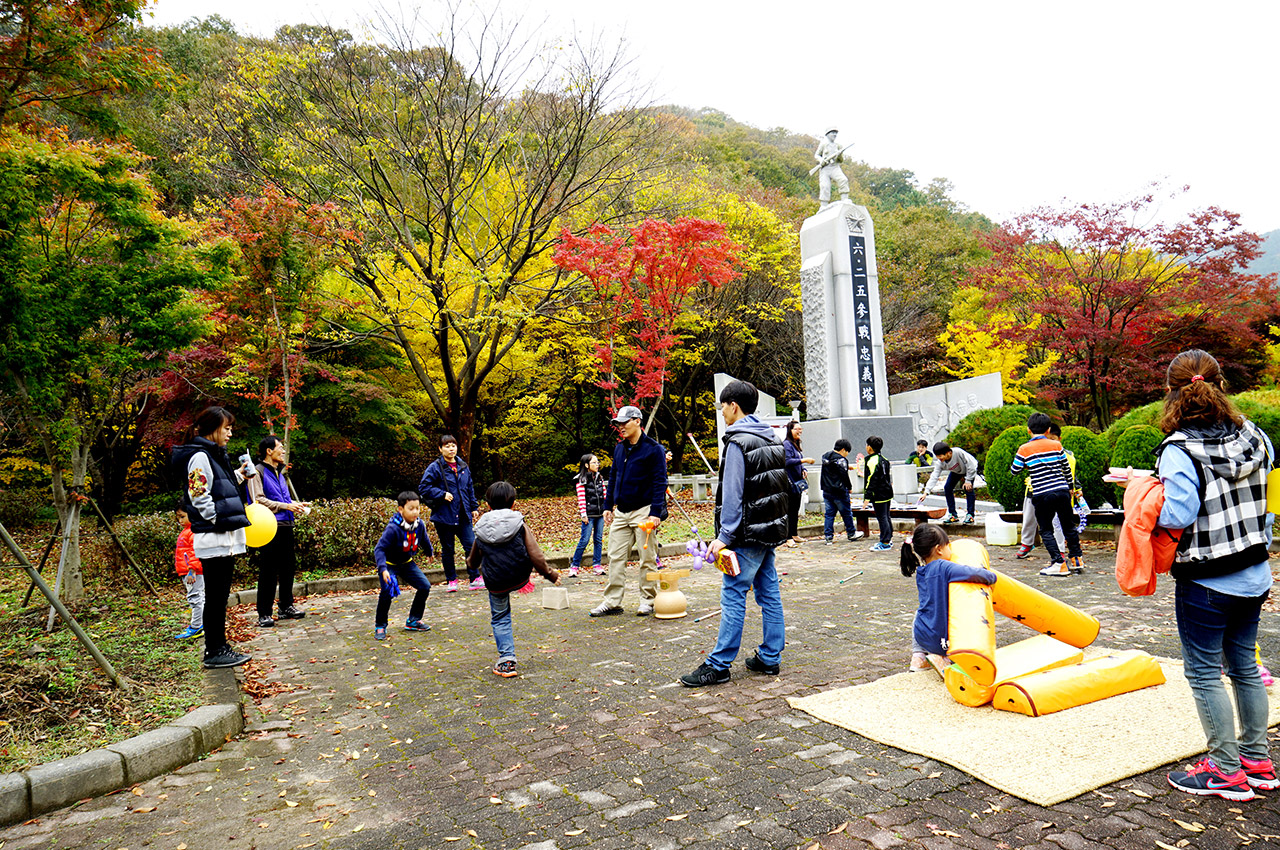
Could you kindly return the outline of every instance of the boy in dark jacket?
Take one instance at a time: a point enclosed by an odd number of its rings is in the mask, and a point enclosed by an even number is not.
[[[865,463],[866,476],[864,488],[864,501],[875,510],[880,536],[879,542],[872,546],[872,551],[886,551],[891,549],[892,533],[892,522],[890,512],[893,494],[892,482],[889,472],[890,462],[880,454],[884,442],[879,436],[869,436],[866,447],[867,455]]]
[[[467,559],[468,570],[481,570],[489,594],[492,629],[499,657],[492,669],[495,674],[505,679],[518,675],[509,594],[528,584],[533,568],[554,584],[560,585],[560,573],[548,566],[534,534],[524,523],[522,514],[513,510],[516,493],[514,486],[505,481],[497,481],[488,488],[485,499],[491,509],[478,520],[475,527],[476,541]]]
[[[428,631],[431,627],[422,621],[426,601],[429,596],[431,585],[413,558],[420,547],[428,559],[432,557],[433,551],[425,525],[420,518],[420,503],[418,495],[411,491],[403,491],[397,497],[399,509],[392,517],[375,547],[374,556],[380,579],[380,593],[376,611],[375,636],[377,640],[385,640],[389,611],[392,599],[399,594],[399,582],[403,581],[414,587],[416,591],[405,626],[409,631]]]
[[[852,487],[848,472],[848,458],[853,445],[846,439],[842,438],[836,441],[833,449],[822,456],[820,481],[824,504],[824,537],[827,544],[833,544],[835,515],[838,511],[843,521],[848,540],[853,541],[861,537],[861,533],[855,529],[851,512],[850,495]]]
[[[440,456],[426,468],[417,489],[423,504],[431,508],[431,520],[436,529],[441,547],[441,558],[446,580],[446,592],[456,592],[459,586],[454,561],[454,541],[461,543],[464,559],[474,544],[473,526],[478,516],[479,507],[469,466],[458,455],[458,441],[452,434],[442,434],[439,439]],[[484,581],[475,571],[469,571],[471,589],[484,589]]]

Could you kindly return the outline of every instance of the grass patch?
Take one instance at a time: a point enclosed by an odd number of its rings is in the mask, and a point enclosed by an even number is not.
[[[0,569],[0,703],[5,707],[0,722],[0,771],[9,772],[104,746],[160,726],[202,703],[201,641],[177,643],[171,637],[189,622],[189,608],[175,586],[162,589],[160,599],[152,599],[131,575],[98,574],[86,563],[87,602],[73,609],[73,614],[113,666],[132,686],[127,693],[118,691],[60,619],[51,635],[44,633],[48,604],[37,590],[27,608],[20,607],[29,582],[23,569]],[[40,550],[28,540],[25,549],[29,558]],[[13,558],[5,551],[2,563],[10,564]],[[85,553],[92,554],[91,539]]]

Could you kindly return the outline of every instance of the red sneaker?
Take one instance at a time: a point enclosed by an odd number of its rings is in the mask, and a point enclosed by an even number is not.
[[[1190,794],[1206,796],[1218,796],[1228,800],[1245,801],[1255,799],[1256,796],[1243,770],[1239,770],[1233,774],[1226,774],[1209,758],[1205,758],[1191,767],[1188,771],[1176,771],[1168,774],[1168,782],[1172,787]]]
[[[1264,790],[1272,790],[1280,788],[1280,780],[1277,776],[1273,763],[1270,759],[1256,761],[1242,756],[1241,763],[1248,783],[1251,787]]]

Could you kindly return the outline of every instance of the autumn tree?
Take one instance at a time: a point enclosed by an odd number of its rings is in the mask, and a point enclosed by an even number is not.
[[[464,20],[456,8],[425,35],[412,22],[384,21],[375,44],[358,44],[346,33],[320,28],[290,31],[288,48],[247,55],[226,86],[208,120],[211,159],[218,167],[252,172],[308,202],[335,201],[350,212],[365,239],[343,271],[361,289],[386,338],[395,341],[435,414],[468,450],[480,389],[510,352],[531,320],[552,315],[576,297],[575,285],[548,260],[560,229],[634,213],[627,201],[635,186],[648,179],[664,132],[632,85],[623,54],[573,40],[546,48],[487,19]]]
[[[129,39],[129,30],[140,18],[146,0],[8,0],[0,5],[0,126],[21,122],[64,123],[69,117],[106,130],[119,129],[112,112],[105,106],[105,96],[137,86],[155,85],[165,78],[165,69],[153,51]]]
[[[668,362],[682,335],[678,327],[691,293],[699,284],[718,289],[739,274],[737,256],[742,247],[729,240],[721,223],[683,217],[671,222],[647,219],[623,234],[600,224],[593,225],[586,236],[578,237],[565,230],[552,260],[561,268],[583,275],[594,286],[603,320],[602,340],[595,349],[601,375],[600,387],[610,390],[613,412],[626,403],[639,405],[655,399],[645,429],[651,426],[665,388]]]
[[[186,347],[203,329],[202,312],[189,292],[224,279],[229,269],[230,249],[196,247],[188,229],[157,212],[155,193],[140,172],[141,160],[134,152],[108,145],[73,141],[52,133],[39,140],[0,129],[0,388],[15,398],[29,436],[41,446],[51,470],[52,495],[68,542],[64,596],[71,603],[84,597],[79,555],[79,499],[90,471],[90,450],[108,423],[147,389],[163,366],[165,353]]]
[[[322,277],[334,264],[343,242],[353,240],[356,234],[339,226],[335,204],[306,206],[282,194],[276,186],[268,186],[259,198],[234,198],[210,225],[209,236],[232,240],[239,248],[237,284],[211,293],[212,313],[231,363],[216,383],[254,401],[268,432],[279,432],[288,451],[291,430],[296,426],[294,402],[302,380],[310,340],[327,336],[322,314],[326,306],[341,308],[336,299],[321,288]]]
[[[1003,340],[1027,345],[1041,360],[1055,352],[1060,358],[1042,379],[1041,387],[1064,408],[1073,421],[1108,427],[1119,407],[1160,387],[1168,358],[1188,343],[1188,326],[1198,329],[1197,338],[1259,342],[1255,325],[1276,302],[1275,276],[1250,275],[1242,271],[1258,252],[1259,237],[1241,228],[1237,215],[1211,206],[1172,224],[1152,223],[1154,197],[1150,195],[1127,202],[1103,205],[1084,204],[1068,209],[1037,208],[984,238],[992,259],[972,272],[967,282],[980,292],[987,311],[1014,319],[996,331]]]

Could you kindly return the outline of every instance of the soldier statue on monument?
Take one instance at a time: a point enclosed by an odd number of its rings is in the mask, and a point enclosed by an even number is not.
[[[824,140],[820,142],[813,156],[818,163],[808,174],[819,173],[819,189],[820,209],[831,204],[831,188],[834,180],[841,201],[847,201],[849,196],[849,182],[840,165],[843,160],[843,153],[850,148],[852,144],[842,147],[836,142],[838,128],[830,127],[824,132]]]

